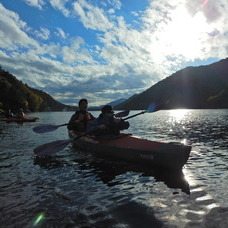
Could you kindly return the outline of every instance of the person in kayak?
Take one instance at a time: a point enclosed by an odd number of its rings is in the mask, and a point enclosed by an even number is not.
[[[85,132],[87,128],[88,123],[96,118],[93,115],[87,111],[88,106],[88,102],[87,99],[83,98],[84,99],[79,100],[78,106],[79,104],[79,110],[74,113],[71,118],[67,126],[68,130],[72,130],[76,132]]]
[[[110,105],[106,105],[102,107],[101,112],[101,113],[98,118],[94,120],[88,125],[87,132],[91,132],[92,131],[94,135],[98,137],[102,136],[110,137],[115,136],[120,134],[120,130],[128,129],[130,125],[128,121],[124,121],[123,119],[115,118],[114,115],[113,107]]]
[[[13,118],[14,116],[15,115],[11,112],[11,108],[10,110],[9,108],[5,114],[5,118]]]
[[[20,108],[16,116],[17,119],[22,119],[26,118],[26,116],[22,108]]]

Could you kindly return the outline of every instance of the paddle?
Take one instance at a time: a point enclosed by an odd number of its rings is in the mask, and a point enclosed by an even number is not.
[[[44,144],[34,149],[34,153],[39,156],[48,156],[50,155],[58,152],[65,148],[68,144],[74,140],[78,139],[91,133],[95,131],[94,130],[90,132],[84,134],[71,139],[61,140],[59,140]]]
[[[76,137],[72,139],[60,140],[55,141],[41,145],[34,149],[34,153],[39,156],[48,156],[50,155],[58,152],[65,148],[68,144],[74,140],[76,140],[80,138],[96,131],[98,129],[96,129]],[[126,120],[142,114],[149,112],[154,112],[158,111],[157,106],[153,104],[151,104],[148,108],[147,110],[141,112],[125,118],[122,120]]]
[[[125,120],[135,117],[139,115],[143,115],[142,114],[155,112],[160,110],[159,108],[158,110],[158,105],[156,105],[153,103],[149,105],[148,109],[141,112],[125,118],[123,119]]]
[[[45,133],[49,132],[54,131],[60,127],[69,125],[69,123],[64,123],[66,124],[56,125],[50,125],[52,124],[47,125],[43,125],[37,126],[33,128],[33,131],[37,133]],[[122,117],[128,116],[130,111],[129,110],[125,110],[125,111],[120,112],[116,114],[115,113],[115,117],[121,118]]]

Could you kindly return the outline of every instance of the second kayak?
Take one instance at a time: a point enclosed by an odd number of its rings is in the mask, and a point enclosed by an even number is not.
[[[34,122],[38,120],[40,118],[34,117],[32,118],[2,118],[0,119],[1,121],[10,122],[15,122],[19,123],[28,122]]]

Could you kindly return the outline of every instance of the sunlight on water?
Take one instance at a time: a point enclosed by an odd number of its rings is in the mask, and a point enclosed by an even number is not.
[[[183,169],[184,176],[187,182],[188,182],[190,186],[196,186],[197,184],[194,178],[193,179],[193,175],[189,169]]]
[[[187,139],[183,139],[182,141],[181,139],[181,143],[185,145],[187,144]]]
[[[170,110],[169,113],[170,117],[174,119],[172,120],[175,121],[179,123],[181,121],[185,118],[186,118],[186,117],[190,112],[189,110],[185,109],[176,109],[174,110]]]
[[[183,171],[185,178],[191,187],[191,189],[190,190],[193,195],[198,193],[200,195],[194,199],[196,200],[194,201],[199,202],[206,202],[210,200],[212,201],[209,203],[205,203],[205,207],[208,209],[212,209],[213,208],[221,206],[216,201],[215,203],[212,196],[206,192],[206,189],[202,187],[200,182],[194,178],[194,174],[188,169],[184,169]],[[204,213],[206,213],[205,210]]]
[[[191,120],[191,111],[186,109],[177,109],[173,110],[169,110],[167,113],[167,121],[169,130],[169,134],[174,136],[178,138],[180,141],[180,143],[187,145],[188,143],[188,137],[190,130],[187,126],[188,126],[188,124]]]

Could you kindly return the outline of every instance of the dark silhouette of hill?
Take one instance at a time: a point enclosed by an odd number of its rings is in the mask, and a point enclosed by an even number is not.
[[[34,89],[23,83],[16,78],[16,77],[0,68],[0,109],[5,110],[10,108],[12,111],[16,112],[20,108],[34,112],[35,111],[56,111],[69,110],[73,110],[73,107],[65,105],[55,100],[48,94],[40,90]]]
[[[115,109],[124,110],[124,109],[139,110],[147,109],[150,104],[155,103],[158,109],[174,109],[178,108],[197,109],[219,109],[228,108],[228,58],[206,66],[192,67],[188,67],[177,72],[168,77],[152,86],[144,92],[135,95],[131,97],[124,102],[120,104],[115,106]]]
[[[120,98],[120,99],[113,101],[107,104],[108,105],[114,106],[119,104],[127,100],[124,98]]]

